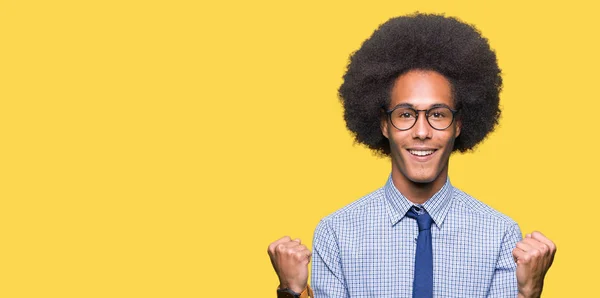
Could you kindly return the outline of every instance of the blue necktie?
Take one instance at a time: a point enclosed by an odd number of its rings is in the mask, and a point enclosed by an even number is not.
[[[430,215],[421,207],[413,206],[407,213],[408,217],[416,219],[418,224],[419,232],[417,240],[413,288],[413,298],[429,298],[433,297],[433,264],[432,249],[431,226],[433,221]]]

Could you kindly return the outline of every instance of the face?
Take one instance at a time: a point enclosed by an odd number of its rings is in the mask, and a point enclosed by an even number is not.
[[[392,174],[394,181],[406,185],[415,184],[427,184],[431,183],[443,185],[447,177],[448,163],[453,147],[455,138],[460,134],[460,124],[456,120],[447,128],[443,130],[436,130],[429,125],[424,112],[420,112],[414,127],[404,131],[396,129],[390,122],[388,117],[382,117],[381,124],[382,133],[389,140],[391,152],[392,166]],[[402,75],[396,79],[391,95],[389,110],[400,105],[411,107],[417,110],[427,110],[432,107],[440,105],[455,109],[453,101],[450,82],[442,75],[434,71],[412,70]]]

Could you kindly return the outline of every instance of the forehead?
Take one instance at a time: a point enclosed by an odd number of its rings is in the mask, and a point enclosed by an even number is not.
[[[437,72],[426,70],[412,70],[398,77],[395,81],[391,94],[390,105],[390,109],[401,104],[408,104],[418,109],[426,109],[436,104],[442,104],[454,109],[454,104],[452,98],[452,91],[450,82],[444,76]]]

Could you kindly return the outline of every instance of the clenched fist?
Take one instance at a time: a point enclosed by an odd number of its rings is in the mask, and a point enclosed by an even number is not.
[[[544,278],[546,273],[552,264],[556,251],[556,247],[554,243],[539,232],[536,231],[527,235],[523,240],[517,243],[516,247],[513,251],[513,256],[517,265],[517,277],[519,292],[519,297],[540,297],[543,288]]]
[[[268,245],[268,252],[272,265],[278,276],[280,283],[280,288],[288,288],[297,293],[301,292],[307,287],[308,277],[308,266],[311,257],[311,253],[309,249],[301,243],[300,239],[294,239],[293,241],[290,237],[286,236]]]

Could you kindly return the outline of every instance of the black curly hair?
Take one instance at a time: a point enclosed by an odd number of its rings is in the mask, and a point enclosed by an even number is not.
[[[457,116],[462,123],[461,134],[455,139],[453,151],[465,152],[471,150],[487,136],[497,125],[501,112],[499,108],[499,96],[502,86],[501,71],[498,66],[496,56],[487,41],[474,26],[466,24],[455,18],[442,15],[416,13],[410,15],[393,18],[383,24],[364,42],[359,50],[352,54],[339,93],[344,109],[344,116],[347,128],[354,134],[356,142],[364,144],[378,153],[390,156],[390,147],[388,139],[383,136],[380,126],[382,107],[387,109],[394,82],[401,75],[411,70],[432,70],[444,75],[451,83],[455,108],[459,110]]]

